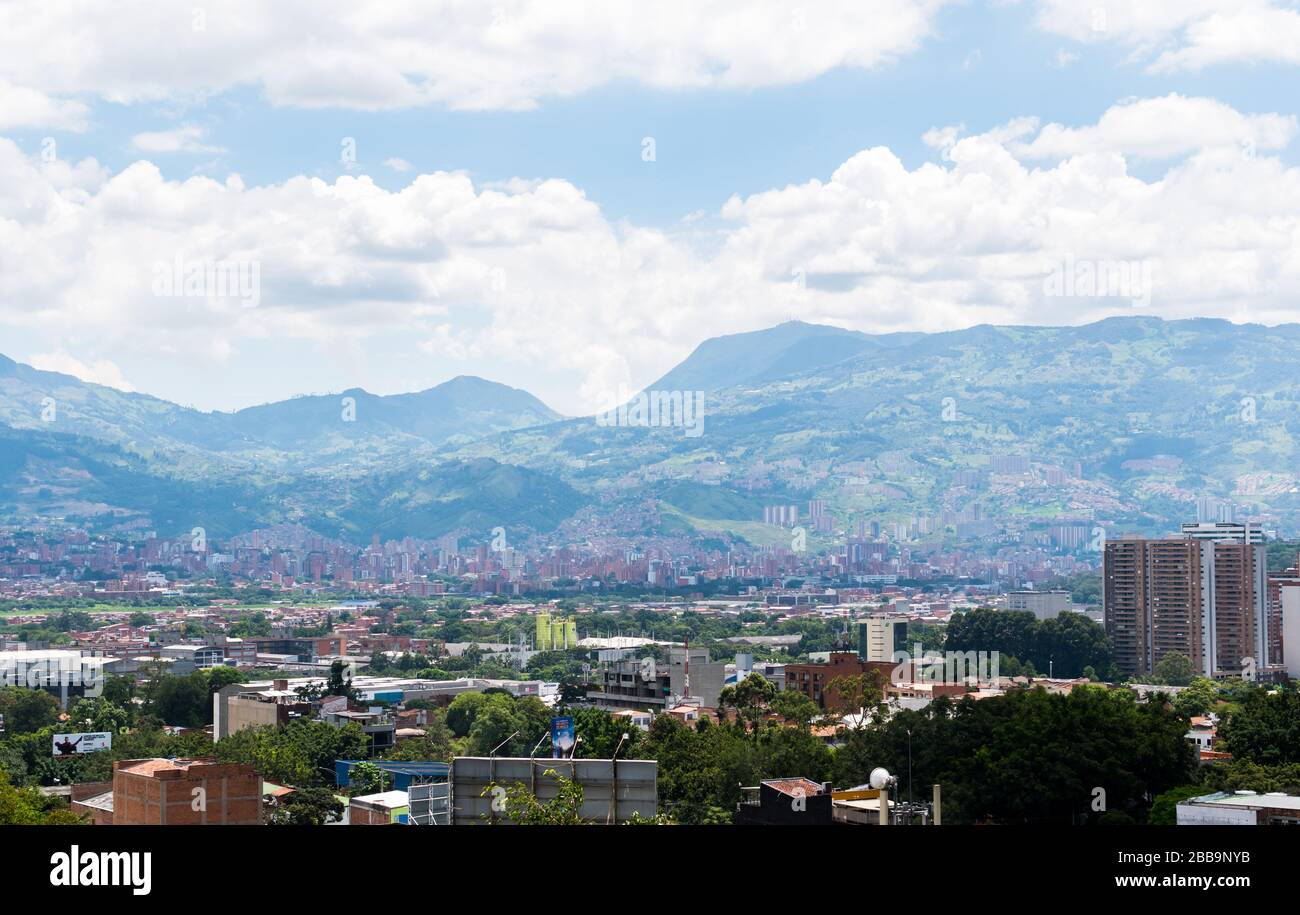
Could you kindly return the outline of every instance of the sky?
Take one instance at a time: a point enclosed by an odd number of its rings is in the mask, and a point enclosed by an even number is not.
[[[1300,175],[1296,140],[1300,74],[1300,7],[1284,0],[855,0],[772,4],[719,0],[376,3],[365,0],[206,3],[122,2],[93,9],[71,2],[15,0],[0,7],[0,352],[22,362],[205,409],[228,410],[302,394],[361,388],[381,394],[420,390],[465,373],[524,388],[565,414],[590,413],[657,379],[707,338],[797,319],[872,332],[949,330],[979,324],[1080,324],[1113,315],[1208,316],[1270,324],[1295,321],[1300,289]]]

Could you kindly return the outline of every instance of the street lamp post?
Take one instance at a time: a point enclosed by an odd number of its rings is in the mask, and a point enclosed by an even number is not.
[[[910,728],[906,731],[908,739],[908,778],[909,794],[908,801],[910,806],[913,800],[912,787],[912,732]]]

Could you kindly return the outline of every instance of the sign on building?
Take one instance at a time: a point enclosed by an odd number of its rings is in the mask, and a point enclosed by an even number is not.
[[[66,758],[74,755],[101,751],[111,749],[111,732],[91,732],[87,733],[59,734],[53,735],[53,757],[58,758]]]
[[[572,716],[553,717],[551,724],[552,754],[553,758],[567,758],[575,746],[574,720]]]

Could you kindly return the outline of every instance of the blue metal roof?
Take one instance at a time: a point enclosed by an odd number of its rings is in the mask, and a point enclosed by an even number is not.
[[[377,760],[336,760],[335,770],[336,784],[343,787],[350,783],[350,768],[362,762],[368,762],[393,775],[394,789],[405,790],[414,779],[447,779],[451,765],[440,762],[410,762]]]

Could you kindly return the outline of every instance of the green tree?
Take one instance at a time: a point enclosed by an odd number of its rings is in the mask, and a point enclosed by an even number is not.
[[[320,786],[332,781],[335,760],[344,759],[364,759],[368,753],[369,740],[363,730],[353,723],[338,728],[326,722],[297,720],[281,728],[268,726],[243,729],[223,738],[213,746],[213,751],[220,760],[252,765],[265,779],[281,784],[303,787]]]
[[[1031,658],[1040,670],[1051,668],[1055,676],[1070,678],[1083,676],[1086,668],[1108,670],[1113,662],[1110,643],[1103,627],[1080,613],[1062,613],[1057,617],[1037,622],[1034,629]]]
[[[876,668],[863,673],[834,678],[827,685],[823,693],[830,713],[837,718],[853,715],[858,717],[858,727],[865,727],[865,714],[882,708],[885,698],[887,682],[884,674]]]
[[[901,711],[878,726],[850,733],[835,757],[835,782],[846,785],[863,784],[874,767],[882,766],[901,776],[908,772],[910,758],[913,785],[943,785],[946,822],[990,822],[1014,824],[1068,823],[1097,816],[1090,808],[1095,787],[1106,790],[1108,808],[1140,816],[1149,797],[1193,780],[1196,754],[1185,738],[1186,721],[1161,702],[1138,702],[1131,692],[1084,685],[1065,695],[1049,693],[1040,687],[976,701],[937,699],[921,711]]]
[[[0,825],[78,825],[83,823],[83,819],[70,812],[60,799],[44,797],[33,788],[19,788],[12,785],[6,772],[0,771]]]
[[[763,729],[759,741],[758,764],[765,777],[788,777],[803,776],[818,782],[830,780],[833,773],[833,754],[829,747],[807,729],[775,726]]]
[[[696,727],[690,727],[670,715],[660,714],[652,721],[644,752],[644,757],[658,760],[660,810],[682,824],[700,825],[709,822],[731,822],[732,813],[740,799],[740,785],[754,785],[763,775],[758,762],[759,750],[755,743],[737,729],[702,722]]]
[[[0,687],[0,713],[3,717],[7,732],[15,734],[31,733],[56,724],[60,710],[58,701],[51,695],[43,690],[29,689],[18,687]]]
[[[1186,686],[1190,685],[1195,675],[1195,669],[1190,661],[1185,655],[1175,652],[1170,652],[1165,654],[1155,667],[1153,671],[1153,677],[1158,684],[1173,686]]]
[[[389,790],[392,784],[392,778],[390,774],[372,762],[361,762],[352,766],[348,774],[348,794],[353,797],[383,792]]]
[[[1001,654],[1027,659],[1033,656],[1037,620],[1031,611],[1000,611],[989,608],[978,608],[959,614],[954,613],[948,623],[944,645],[945,651],[983,651],[988,652],[997,651]]]
[[[1176,808],[1178,803],[1189,798],[1203,795],[1208,793],[1205,787],[1197,785],[1182,785],[1165,791],[1156,797],[1147,818],[1148,825],[1176,825]]]
[[[575,751],[577,758],[612,758],[616,749],[620,759],[637,758],[643,739],[643,732],[638,728],[629,724],[626,718],[612,715],[607,711],[597,708],[582,708],[573,711],[575,735],[580,738]]]
[[[1218,695],[1218,688],[1214,681],[1203,677],[1198,677],[1193,679],[1188,687],[1180,691],[1173,699],[1173,705],[1178,714],[1188,718],[1202,715],[1213,707]]]
[[[718,702],[720,709],[728,707],[736,708],[741,724],[756,732],[760,722],[777,693],[775,685],[759,674],[751,673],[740,682],[721,690]]]
[[[272,813],[268,821],[270,825],[318,826],[341,820],[345,806],[328,788],[309,787],[298,788],[281,799],[278,806]]]
[[[355,691],[352,686],[352,680],[343,661],[337,659],[331,665],[325,694],[331,696],[344,696],[350,699],[355,699]]]
[[[474,756],[486,756],[495,752],[500,756],[527,757],[539,738],[539,729],[530,723],[530,718],[514,703],[509,695],[489,695],[489,701],[480,709],[468,733],[467,752]]]
[[[386,758],[395,761],[433,761],[450,762],[454,754],[455,742],[452,734],[445,721],[445,715],[441,709],[431,709],[426,712],[428,721],[422,726],[424,736],[399,740],[393,748],[386,754]]]
[[[475,719],[483,707],[489,703],[489,697],[483,693],[477,692],[467,692],[456,696],[447,708],[446,723],[456,737],[464,737],[468,735]]]
[[[1232,792],[1247,790],[1262,794],[1273,792],[1300,795],[1300,764],[1262,765],[1246,759],[1236,759],[1214,764],[1205,770],[1206,794],[1215,791]]]
[[[121,731],[129,724],[130,716],[127,710],[101,697],[87,699],[82,697],[71,706],[69,713],[71,721],[88,731],[117,733]]]
[[[1234,758],[1269,766],[1300,763],[1300,693],[1293,687],[1287,689],[1256,687],[1241,695],[1236,709],[1228,714],[1218,730],[1220,738]]]
[[[206,670],[209,695],[214,694],[224,687],[237,683],[247,682],[247,675],[236,667],[227,665],[218,665]]]
[[[820,716],[821,711],[816,704],[802,692],[790,688],[779,692],[770,704],[770,711],[787,721],[805,729],[809,727],[814,719]]]
[[[145,712],[166,725],[197,728],[212,722],[212,705],[205,672],[197,670],[185,676],[163,675],[151,681],[144,690]]]
[[[504,817],[519,825],[582,825],[586,823],[580,814],[585,792],[580,783],[560,774],[554,769],[547,769],[542,775],[556,780],[557,786],[556,796],[548,801],[542,802],[521,782],[504,789]],[[484,796],[500,797],[498,785],[491,784],[484,791]]]

